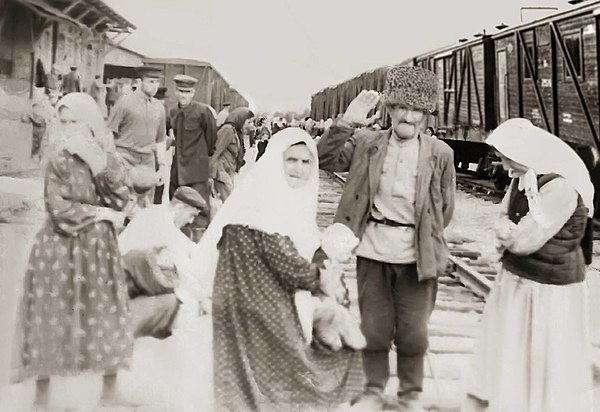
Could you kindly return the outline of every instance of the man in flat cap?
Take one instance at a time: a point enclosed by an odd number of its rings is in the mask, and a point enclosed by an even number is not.
[[[193,100],[195,93],[195,86],[198,80],[188,75],[176,75],[174,79],[176,87],[177,106],[171,109],[169,115],[169,121],[174,133],[174,140],[175,152],[171,169],[169,194],[172,195],[181,186],[189,186],[196,190],[208,203],[209,195],[209,158],[213,153],[216,140],[216,126],[215,119],[207,105]],[[199,228],[205,228],[208,224],[209,218],[208,214],[201,213],[192,226]]]
[[[158,144],[166,140],[166,119],[164,107],[154,96],[157,92],[162,76],[162,71],[154,67],[144,66],[137,69],[138,74],[141,78],[141,86],[134,92],[121,96],[112,109],[108,121],[108,125],[115,135],[115,143],[117,151],[126,166],[131,167],[141,165],[145,165],[157,170],[165,154]],[[149,190],[148,195],[151,203],[154,198],[154,190]]]
[[[387,130],[354,129],[367,122],[367,114],[375,108],[380,96],[376,91],[362,91],[351,103],[343,116],[336,120],[318,143],[320,168],[340,172],[350,171],[334,221],[348,226],[361,240],[356,250],[359,304],[362,320],[361,326],[368,345],[363,352],[363,365],[367,381],[364,393],[354,401],[354,410],[378,410],[391,406],[403,411],[423,411],[419,398],[423,388],[424,356],[428,347],[427,324],[435,303],[438,277],[446,270],[448,251],[443,231],[450,221],[454,210],[455,176],[452,150],[444,143],[424,133],[438,100],[438,79],[434,73],[423,68],[396,66],[388,71],[383,98],[383,102],[391,118],[391,128]],[[383,395],[389,376],[389,352],[393,341],[397,349],[398,405],[387,405]]]
[[[81,92],[80,77],[77,71],[77,66],[70,66],[70,72],[63,76],[62,84],[63,90],[63,95],[66,95],[70,93],[77,92]]]
[[[193,220],[197,214],[209,207],[197,191],[189,187],[182,186],[176,190],[167,210],[164,205],[154,205],[138,211],[125,229],[119,236],[119,245],[127,278],[129,294],[132,300],[130,305],[135,336],[152,336],[158,338],[169,336],[181,302],[191,302],[197,306],[198,292],[190,289],[198,289],[195,273],[198,266],[194,261],[194,243],[181,232],[182,227]]]

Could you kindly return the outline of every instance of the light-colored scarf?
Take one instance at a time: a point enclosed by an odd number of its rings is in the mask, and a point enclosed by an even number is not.
[[[593,201],[594,195],[594,188],[585,164],[572,148],[559,138],[548,132],[533,125],[529,120],[521,118],[514,118],[506,121],[496,128],[490,135],[486,141],[488,145],[492,146],[499,152],[506,157],[527,167],[528,171],[523,175],[519,177],[518,188],[525,191],[531,210],[535,212],[538,195],[537,176],[551,173],[561,175],[578,192],[588,210],[588,215],[593,217],[594,209]]]

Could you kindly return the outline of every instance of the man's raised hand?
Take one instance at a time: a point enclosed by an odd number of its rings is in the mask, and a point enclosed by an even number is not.
[[[343,120],[357,124],[367,124],[367,114],[374,108],[375,108],[380,98],[380,94],[376,91],[372,90],[362,90],[356,98],[351,102],[343,116]]]

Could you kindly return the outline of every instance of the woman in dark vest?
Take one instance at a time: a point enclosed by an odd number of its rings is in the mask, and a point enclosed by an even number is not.
[[[486,140],[499,154],[513,180],[502,203],[500,219],[496,225],[496,247],[501,257],[501,269],[485,307],[481,336],[475,358],[475,383],[469,398],[474,410],[531,412],[592,411],[591,341],[589,336],[587,286],[585,279],[586,264],[591,263],[591,222],[594,190],[584,163],[568,145],[555,136],[535,126],[525,119],[511,119],[500,125]]]

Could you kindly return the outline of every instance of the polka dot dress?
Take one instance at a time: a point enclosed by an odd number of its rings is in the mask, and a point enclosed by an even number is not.
[[[133,338],[129,325],[127,289],[114,229],[109,222],[94,222],[94,206],[111,206],[118,209],[124,207],[129,192],[122,182],[123,175],[114,160],[110,159],[108,169],[94,179],[87,165],[65,151],[50,161],[46,174],[45,197],[48,220],[37,236],[31,252],[24,283],[24,293],[20,309],[17,330],[18,357],[12,381],[21,381],[33,376],[67,375],[84,371],[113,371],[128,363],[132,352]]]
[[[295,292],[301,289],[315,291],[318,287],[318,269],[299,255],[289,237],[266,233],[238,225],[227,225],[219,244],[220,255],[214,284],[213,301],[215,411],[313,411],[328,410],[352,397],[363,389],[362,368],[359,353],[347,350],[332,352],[305,345],[293,298]]]

